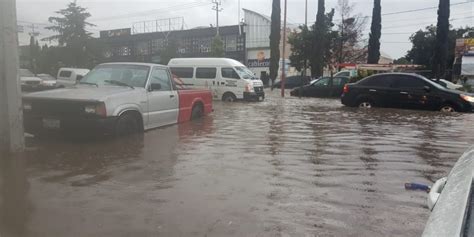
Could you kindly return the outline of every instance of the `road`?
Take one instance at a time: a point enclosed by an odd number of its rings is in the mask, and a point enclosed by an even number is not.
[[[338,100],[318,99],[278,98],[279,91],[274,91],[264,103],[215,103],[215,113],[203,120],[150,131],[143,135],[115,140],[102,139],[86,141],[37,141],[29,139],[29,150],[0,164],[0,226],[4,236],[279,236],[420,236],[429,214],[425,203],[426,193],[404,190],[404,182],[418,182],[428,184],[445,175],[460,156],[474,141],[474,115],[466,114],[447,115],[439,113],[384,109],[374,109],[366,111],[343,107]]]

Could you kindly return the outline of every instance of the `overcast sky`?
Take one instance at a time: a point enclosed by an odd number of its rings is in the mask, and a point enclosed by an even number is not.
[[[186,28],[215,25],[215,13],[212,9],[211,0],[77,0],[78,4],[88,9],[92,16],[88,21],[98,26],[88,29],[97,35],[100,30],[120,28],[130,28],[134,22],[183,16]],[[382,16],[382,36],[381,43],[382,51],[394,58],[403,57],[408,49],[412,48],[408,38],[412,33],[430,24],[436,24],[437,14],[437,9],[427,9],[419,11]],[[20,33],[20,44],[29,44],[29,38],[27,33],[32,30],[28,26],[36,22],[41,38],[53,34],[43,29],[48,23],[48,17],[54,15],[54,12],[65,7],[71,0],[17,0],[17,14],[20,25],[24,25],[24,33]],[[474,26],[474,0],[451,0],[451,24],[456,27],[463,26]],[[382,0],[382,14],[428,8],[437,8],[438,0]],[[222,9],[220,20],[220,25],[232,25],[238,23],[238,0],[222,0]],[[288,0],[288,22],[295,25],[304,23],[304,16],[305,0]],[[246,8],[267,15],[271,14],[271,0],[241,0],[241,7]],[[371,16],[373,0],[348,0],[355,5],[354,13],[366,16]],[[308,0],[308,22],[314,22],[317,9],[317,0]],[[337,0],[326,0],[326,10],[337,6]],[[370,27],[370,17],[366,27],[365,38],[367,38]]]

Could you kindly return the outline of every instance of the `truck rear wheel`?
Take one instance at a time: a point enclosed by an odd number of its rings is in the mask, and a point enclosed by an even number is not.
[[[134,134],[139,132],[139,127],[137,119],[131,114],[128,113],[121,115],[118,119],[116,123],[115,130],[115,135],[118,137]]]
[[[200,104],[196,104],[192,109],[191,116],[191,120],[195,120],[200,118],[202,117],[204,112],[203,110],[203,106]]]

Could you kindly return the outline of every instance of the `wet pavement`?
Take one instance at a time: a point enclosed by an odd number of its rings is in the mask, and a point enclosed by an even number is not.
[[[279,98],[276,91],[263,103],[215,103],[215,112],[204,120],[148,131],[143,135],[115,140],[79,141],[31,141],[27,152],[0,163],[0,236],[296,236],[420,236],[429,214],[426,206],[426,193],[405,191],[404,182],[430,183],[445,175],[460,156],[474,141],[474,115],[466,114],[447,115],[434,112],[376,109],[365,111],[343,107],[338,100],[318,99]]]

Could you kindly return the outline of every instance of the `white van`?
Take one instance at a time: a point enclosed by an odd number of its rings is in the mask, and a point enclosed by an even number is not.
[[[239,62],[235,60],[226,58],[174,58],[168,64],[176,80],[182,81],[185,86],[208,88],[212,91],[214,100],[220,100],[232,102],[236,100],[255,100],[259,101],[264,100],[265,96],[262,81],[253,74],[249,69]]]
[[[90,70],[89,69],[71,68],[60,68],[57,75],[57,81],[56,85],[59,87],[71,87],[76,84],[76,82],[83,78]]]

